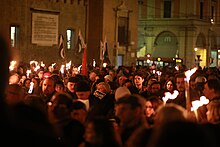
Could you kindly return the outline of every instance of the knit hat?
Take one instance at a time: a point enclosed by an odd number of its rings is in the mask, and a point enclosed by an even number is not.
[[[86,81],[80,81],[76,83],[74,87],[75,92],[82,92],[87,91],[91,91],[91,88],[88,82]]]
[[[69,77],[68,80],[68,82],[77,83],[78,82],[78,78],[74,77]]]
[[[131,93],[127,87],[123,86],[124,87],[118,87],[115,92],[115,97],[116,101],[122,97],[127,95],[131,95]]]

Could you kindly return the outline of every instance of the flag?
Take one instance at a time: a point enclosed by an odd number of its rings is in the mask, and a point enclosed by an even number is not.
[[[87,69],[87,57],[86,48],[85,46],[82,60],[82,72],[81,70],[82,75],[83,75],[87,76],[87,72],[88,74]]]
[[[100,60],[103,61],[104,57],[104,45],[102,41],[100,39]]]
[[[59,44],[58,49],[59,47],[59,53],[62,59],[65,59],[65,54],[63,41],[63,37],[61,34],[59,37]]]
[[[77,54],[81,53],[84,48],[86,48],[86,46],[83,38],[80,30],[79,30],[77,43],[76,46],[76,54]]]
[[[105,36],[104,44],[103,57],[104,55],[103,59],[103,63],[111,64],[110,59],[109,61],[108,51],[107,44],[107,40]]]
[[[82,67],[81,74],[87,76],[88,71],[87,70],[87,52],[86,45],[83,38],[80,29],[79,31],[77,44],[76,53],[81,53],[83,51],[82,63]]]

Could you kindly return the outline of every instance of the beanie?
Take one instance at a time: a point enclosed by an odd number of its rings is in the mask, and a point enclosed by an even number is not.
[[[87,91],[91,91],[91,89],[89,83],[86,81],[80,81],[76,83],[74,87],[76,93],[77,92]]]

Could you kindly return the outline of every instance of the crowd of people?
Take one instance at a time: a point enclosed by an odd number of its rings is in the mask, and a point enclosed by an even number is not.
[[[73,67],[64,73],[60,73],[58,69],[40,68],[36,71],[32,71],[27,77],[26,71],[15,69],[11,71],[8,70],[10,58],[10,54],[5,40],[1,38],[0,47],[2,51],[0,59],[0,70],[2,75],[0,79],[1,89],[1,123],[3,138],[2,143],[6,142],[8,146],[16,142],[17,145],[28,146],[44,146],[48,145],[53,146],[76,147],[137,147],[184,146],[194,146],[215,147],[220,146],[219,138],[220,134],[220,80],[218,68],[204,68],[198,67],[195,73],[190,77],[189,87],[186,86],[185,73],[188,69],[184,66],[180,66],[178,70],[173,67],[167,67],[159,68],[154,64],[148,67],[134,66],[129,67],[121,66],[116,69],[112,67],[94,67],[90,69],[87,75],[83,75]],[[200,99],[201,96],[205,96],[209,100],[209,104],[205,104],[193,111],[186,108],[192,107],[192,102]],[[173,94],[178,90],[178,95],[174,98],[164,101],[165,93]],[[187,104],[187,98],[191,100]],[[185,92],[188,87],[189,91]]]

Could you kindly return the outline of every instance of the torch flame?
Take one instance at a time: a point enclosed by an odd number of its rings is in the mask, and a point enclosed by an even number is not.
[[[186,80],[189,81],[191,76],[192,75],[196,72],[197,68],[196,66],[195,68],[194,68],[190,70],[188,70],[185,72]]]
[[[204,105],[209,103],[209,101],[205,96],[201,96],[200,99],[201,100],[198,100],[192,101],[192,106],[191,111],[197,110],[198,108]]]

